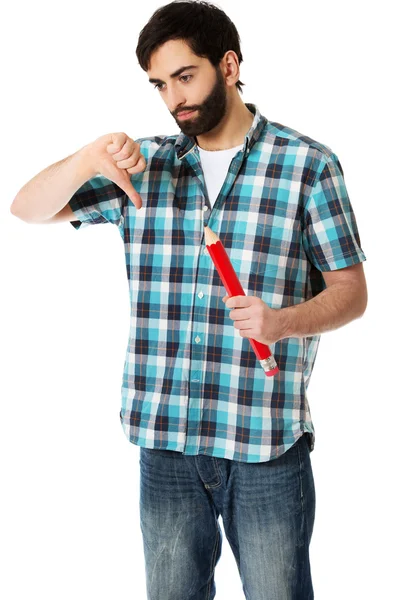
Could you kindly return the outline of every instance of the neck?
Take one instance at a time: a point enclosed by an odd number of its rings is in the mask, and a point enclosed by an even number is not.
[[[253,114],[246,106],[240,98],[237,92],[232,100],[227,99],[227,109],[226,113],[218,125],[212,130],[196,137],[197,144],[203,149],[211,151],[224,150],[238,146],[244,142],[244,138],[251,126],[254,118]]]

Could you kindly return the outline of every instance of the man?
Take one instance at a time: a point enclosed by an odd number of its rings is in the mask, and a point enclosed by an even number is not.
[[[225,534],[234,554],[247,600],[311,600],[313,596],[309,551],[315,512],[315,493],[310,454],[314,447],[315,435],[306,393],[322,332],[338,328],[365,313],[367,293],[362,263],[365,259],[338,157],[328,147],[284,125],[268,121],[254,104],[242,102],[239,65],[242,60],[238,31],[223,11],[207,2],[173,2],[157,10],[140,33],[136,57],[181,130],[179,134],[137,139],[147,167],[141,172],[131,172],[130,181],[144,202],[141,211],[134,207],[122,189],[100,174],[89,179],[68,199],[68,218],[76,229],[99,223],[117,224],[124,245],[131,300],[131,329],[123,375],[121,423],[129,440],[140,447],[140,519],[143,536],[148,598],[152,600],[209,600],[216,595],[214,572],[221,553],[222,532],[217,518],[222,515]],[[247,295],[228,298],[205,246],[204,227],[209,226],[221,239]],[[280,371],[273,378],[266,377],[248,338],[269,344]]]

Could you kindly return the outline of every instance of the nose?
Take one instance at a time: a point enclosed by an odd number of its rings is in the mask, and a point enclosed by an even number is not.
[[[183,90],[179,90],[176,86],[171,86],[167,93],[167,101],[168,107],[171,113],[176,116],[176,111],[183,110],[186,104],[186,98]]]

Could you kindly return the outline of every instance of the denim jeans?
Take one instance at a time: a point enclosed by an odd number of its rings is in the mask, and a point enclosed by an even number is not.
[[[222,514],[224,531],[235,558],[246,600],[314,600],[309,557],[309,550],[315,515],[315,493],[308,435],[306,431],[293,446],[277,459],[259,463],[249,463],[203,455],[185,455],[176,451],[140,448],[140,523],[143,539],[147,595],[148,600],[212,600],[216,594],[214,571],[221,554],[222,533],[218,519]]]

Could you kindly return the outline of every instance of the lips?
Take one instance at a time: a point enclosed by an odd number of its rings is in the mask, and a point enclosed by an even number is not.
[[[186,118],[186,117],[191,115],[196,112],[196,110],[193,110],[189,111],[182,111],[178,113],[178,117],[181,118]]]

